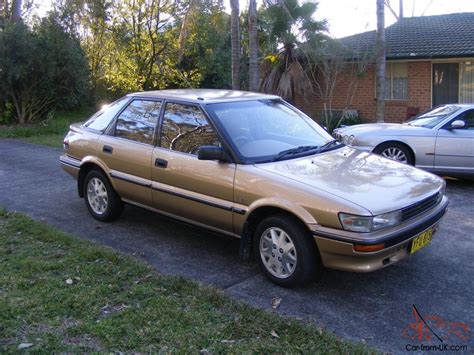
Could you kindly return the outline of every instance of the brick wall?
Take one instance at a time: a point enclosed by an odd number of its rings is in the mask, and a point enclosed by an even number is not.
[[[355,80],[353,68],[346,70],[345,74],[341,76],[336,86],[332,101],[332,109],[341,109],[348,108],[357,109],[361,118],[366,122],[374,122],[376,109],[375,100],[375,72],[374,67],[372,64],[366,71]],[[408,107],[417,107],[423,112],[431,107],[431,62],[427,61],[421,61],[417,62],[408,62],[408,100],[392,100],[385,101],[385,122],[400,122],[405,121]],[[305,99],[301,97],[296,97],[296,105],[301,109],[312,117],[320,122],[321,112],[324,106],[324,102],[317,95],[313,95]],[[355,81],[355,89],[349,89],[353,86]]]

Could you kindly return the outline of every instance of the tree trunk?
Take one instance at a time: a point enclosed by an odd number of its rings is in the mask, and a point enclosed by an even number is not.
[[[11,19],[13,22],[17,22],[21,20],[21,16],[22,0],[13,0],[12,5],[12,15]]]
[[[259,87],[259,79],[258,56],[258,48],[257,25],[257,9],[256,0],[249,0],[249,26],[248,30],[249,34],[249,87],[250,91],[258,91]]]
[[[384,122],[385,94],[385,67],[386,63],[385,52],[385,43],[384,10],[384,0],[377,0],[377,23],[376,46],[376,116],[377,122]]]
[[[235,91],[240,89],[240,46],[239,23],[240,22],[239,15],[239,0],[230,0],[231,10],[231,32],[232,62],[232,87]]]

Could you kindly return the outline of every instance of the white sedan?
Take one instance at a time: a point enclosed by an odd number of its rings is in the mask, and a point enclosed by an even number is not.
[[[411,165],[440,174],[474,177],[474,104],[451,104],[437,107],[402,124],[386,123],[363,124],[338,128],[333,133],[335,137],[347,145],[366,151],[372,152],[397,161]]]

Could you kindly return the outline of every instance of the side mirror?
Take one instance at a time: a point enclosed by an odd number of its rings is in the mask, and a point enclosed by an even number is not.
[[[449,127],[449,129],[460,129],[465,128],[465,122],[462,120],[454,120]]]
[[[225,153],[222,147],[210,145],[205,145],[207,146],[200,146],[198,152],[198,159],[201,160],[212,160],[223,161],[227,161],[227,158]]]

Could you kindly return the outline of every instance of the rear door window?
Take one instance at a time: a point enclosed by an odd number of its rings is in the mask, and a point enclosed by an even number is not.
[[[159,117],[162,103],[159,101],[135,99],[128,105],[122,113],[118,116],[115,129],[115,136],[126,139],[142,143],[153,144],[155,131]]]

